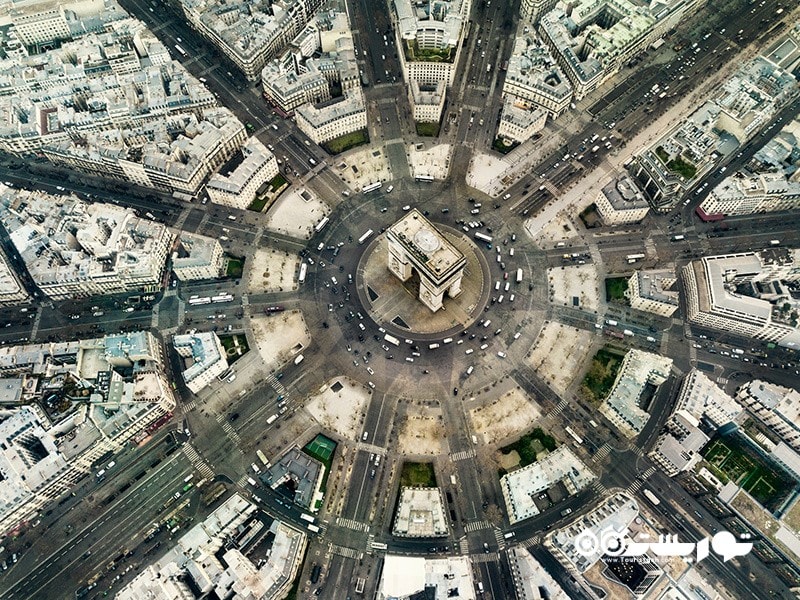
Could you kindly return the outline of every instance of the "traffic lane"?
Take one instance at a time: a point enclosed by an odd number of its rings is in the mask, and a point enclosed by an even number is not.
[[[83,502],[73,518],[66,523],[76,528],[78,521],[85,523],[90,512],[93,517],[83,529],[74,533],[58,548],[47,557],[38,561],[37,566],[30,565],[24,570],[23,579],[4,592],[4,597],[27,597],[49,587],[64,585],[59,575],[68,569],[72,569],[79,560],[82,565],[96,564],[96,569],[120,552],[120,545],[126,542],[129,533],[149,526],[151,518],[160,511],[155,508],[173,494],[167,483],[192,470],[185,457],[179,455],[169,460],[164,468],[142,482],[137,488],[100,515],[96,513],[97,508]],[[83,569],[76,571],[81,577],[90,575]],[[40,557],[40,553],[31,553],[36,558]],[[91,556],[84,555],[91,550]]]

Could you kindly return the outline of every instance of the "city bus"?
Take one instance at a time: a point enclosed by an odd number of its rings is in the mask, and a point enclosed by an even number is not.
[[[387,333],[384,337],[384,340],[398,347],[400,346],[400,340],[397,338]]]
[[[372,236],[374,232],[372,231],[374,230],[370,229],[366,232],[359,238],[358,243],[359,245],[363,245],[363,244],[368,238]]]
[[[216,295],[211,297],[211,301],[214,303],[223,303],[232,302],[235,297],[231,294],[227,293]]]
[[[644,488],[646,489],[643,489],[643,493],[648,500],[655,506],[659,505],[660,504],[660,500],[656,497],[654,493],[648,489]]]
[[[376,183],[369,184],[363,187],[362,192],[366,194],[367,193],[380,189],[382,187],[382,183],[380,182],[374,182]]]
[[[301,513],[300,518],[310,523],[314,523],[315,519],[314,517],[306,513]]]
[[[181,57],[185,58],[188,56],[186,52],[180,45],[176,44],[175,43],[174,47]]]
[[[304,283],[306,279],[307,269],[307,264],[305,263],[301,263],[301,265],[298,279],[298,283],[302,284],[303,283]]]
[[[316,232],[320,232],[328,223],[329,221],[329,217],[325,217],[316,225],[315,230]]]
[[[434,180],[435,179],[431,176],[427,175],[417,175],[416,177],[415,175],[415,180],[421,182],[433,182]]]
[[[475,232],[474,235],[475,239],[488,243],[491,243],[493,238],[492,237],[479,232]]]
[[[190,298],[189,303],[191,305],[199,305],[210,304],[212,300],[211,301],[211,297],[198,297],[196,298]]]

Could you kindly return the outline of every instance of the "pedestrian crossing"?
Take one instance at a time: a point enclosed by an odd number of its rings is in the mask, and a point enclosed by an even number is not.
[[[347,558],[355,559],[359,558],[362,553],[355,549],[348,547],[342,546],[335,544],[330,544],[329,549],[330,552]]]
[[[527,548],[533,546],[537,546],[541,544],[542,538],[541,534],[537,534],[533,536],[522,541],[521,544],[522,546]]]
[[[605,443],[597,450],[592,459],[598,462],[602,460],[609,455],[612,450],[612,446],[608,443]]]
[[[644,485],[644,481],[638,479],[633,482],[633,483],[629,485],[626,489],[629,494],[634,494]]]
[[[597,479],[593,481],[591,486],[598,494],[603,495],[607,494],[608,490],[601,481]]]
[[[182,405],[183,413],[186,414],[190,412],[196,408],[197,404],[197,399],[194,399],[189,402]]]
[[[336,522],[337,525],[351,529],[356,531],[369,532],[369,526],[368,524],[351,519],[341,517],[337,517]]]
[[[459,548],[460,554],[469,554],[469,545],[468,541],[466,537],[464,537],[459,540]]]
[[[237,482],[237,486],[244,488],[246,487],[248,483],[247,478],[248,480],[248,475],[242,475]]]
[[[562,399],[556,406],[553,411],[549,412],[549,416],[553,417],[557,417],[567,407],[568,403],[567,399]]]
[[[503,546],[506,540],[503,536],[503,532],[495,527],[494,533],[496,541],[499,546]]]
[[[476,457],[474,449],[469,449],[461,451],[450,454],[450,459],[454,462]]]
[[[473,563],[483,563],[494,562],[499,560],[499,552],[491,552],[489,553],[484,553],[474,554],[470,557]]]
[[[238,447],[240,443],[241,439],[238,434],[230,424],[224,417],[223,415],[219,414],[216,417],[216,419],[222,428],[228,438]]]
[[[465,525],[465,531],[470,532],[474,532],[479,530],[491,528],[492,526],[488,521],[484,520],[480,520],[478,521],[474,521],[470,522]]]
[[[191,444],[184,444],[183,451],[192,464],[200,473],[205,478],[210,479],[215,477],[215,473],[208,464],[204,461]]]
[[[646,480],[647,479],[653,475],[657,470],[658,469],[654,466],[650,466],[643,474],[642,472],[641,478]]]
[[[268,374],[265,379],[279,394],[283,395],[286,391],[284,386],[280,382],[273,374]]]

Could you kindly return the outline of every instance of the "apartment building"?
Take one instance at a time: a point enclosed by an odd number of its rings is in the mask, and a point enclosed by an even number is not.
[[[305,27],[322,4],[322,0],[277,0],[266,5],[246,0],[227,2],[219,0],[181,0],[181,6],[189,22],[237,66],[249,81],[257,81],[265,65],[279,54]]]
[[[643,220],[649,211],[650,206],[642,193],[632,179],[625,174],[609,181],[600,191],[595,199],[595,205],[598,213],[606,226],[615,226],[637,223]]]
[[[317,144],[323,144],[329,141],[354,132],[367,129],[367,116],[363,93],[360,87],[348,91],[343,97],[333,98],[327,102],[315,105],[307,104],[298,107],[295,114],[295,120],[298,127],[304,134]]]
[[[750,174],[738,172],[714,187],[698,208],[697,213],[705,220],[716,220],[729,216],[738,216],[781,211],[790,211],[800,209],[800,181],[789,179],[786,174],[769,172]]]
[[[508,64],[502,92],[503,98],[511,98],[516,106],[527,108],[542,108],[552,118],[556,118],[569,109],[573,96],[572,86],[547,47],[535,32],[530,31],[517,36]]]
[[[548,113],[544,110],[536,107],[530,108],[506,96],[502,109],[498,131],[498,136],[508,144],[513,143],[522,143],[529,139],[535,134],[543,129],[546,123]]]
[[[434,85],[428,85],[420,84],[415,80],[411,80],[408,86],[408,90],[409,102],[412,108],[413,118],[415,122],[421,123],[425,122],[436,123],[440,122],[445,102],[446,92],[446,86],[443,80]]]
[[[664,317],[670,317],[679,307],[679,293],[675,286],[677,278],[673,270],[637,270],[628,281],[628,288],[625,292],[625,296],[629,301],[632,308]]]
[[[759,253],[749,252],[707,257],[692,261],[682,269],[682,282],[688,319],[693,323],[751,338],[786,346],[800,345],[800,330],[792,325],[784,310],[784,303],[779,299],[788,297],[788,291],[781,285],[781,281],[797,281],[800,277],[800,265],[798,261],[798,251],[781,248],[772,248]]]
[[[51,195],[37,191],[30,192],[0,188],[0,221],[23,260],[32,279],[44,294],[55,300],[134,291],[156,291],[162,286],[166,260],[172,246],[173,236],[165,226],[136,216],[133,210],[107,204],[87,204],[72,197]]]
[[[673,477],[681,472],[691,470],[701,459],[700,451],[710,439],[700,428],[698,420],[686,411],[676,411],[666,423],[649,456],[668,476]]]
[[[757,379],[741,385],[736,391],[735,398],[746,410],[795,451],[800,451],[800,393],[796,390],[766,381]]]
[[[225,350],[216,334],[212,332],[198,332],[190,334],[178,335],[173,337],[173,347],[178,355],[184,359],[185,368],[182,373],[183,378],[186,385],[192,393],[197,394],[229,368]]]
[[[4,251],[0,250],[0,306],[13,306],[25,302],[29,300],[29,294],[22,284],[14,271],[10,266],[6,255]]]
[[[219,278],[222,274],[224,253],[220,242],[216,239],[185,232],[180,232],[175,249],[172,254],[171,266],[176,278],[182,281],[193,281]]]
[[[243,159],[232,172],[223,175],[219,173],[211,176],[205,188],[210,200],[215,203],[243,210],[247,209],[256,198],[258,191],[266,184],[274,179],[279,174],[279,168],[276,157],[257,138],[253,137],[248,140],[241,149]]]

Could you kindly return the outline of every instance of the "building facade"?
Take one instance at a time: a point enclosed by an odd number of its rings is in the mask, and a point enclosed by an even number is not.
[[[247,209],[256,198],[257,192],[267,183],[273,180],[279,174],[279,168],[276,157],[256,137],[252,137],[241,148],[244,159],[232,172],[224,175],[219,173],[212,175],[205,188],[210,200],[215,203],[243,210]]]
[[[659,270],[642,270],[634,273],[628,281],[628,289],[624,292],[632,308],[664,317],[668,317],[674,314],[679,305],[679,291],[672,289],[678,280],[673,271]]]
[[[631,178],[625,174],[612,180],[602,188],[595,199],[595,205],[598,213],[606,226],[615,226],[637,223],[641,221],[646,217],[650,207],[646,199]]]

